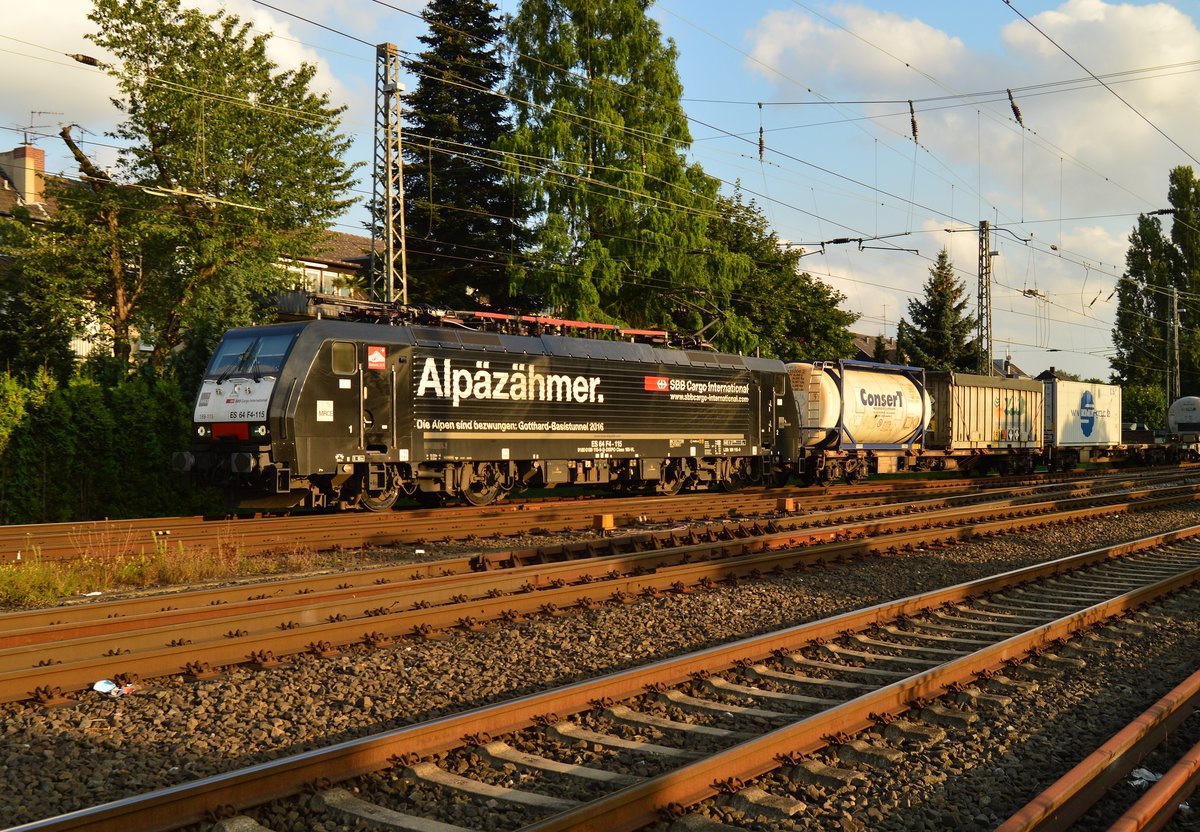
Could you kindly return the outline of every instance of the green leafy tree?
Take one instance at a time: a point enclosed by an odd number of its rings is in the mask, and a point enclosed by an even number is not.
[[[826,358],[848,355],[852,347],[853,337],[848,328],[858,316],[838,308],[845,297],[823,282],[800,270],[801,249],[783,245],[754,201],[746,201],[739,189],[732,197],[718,196],[716,202],[719,218],[710,220],[707,229],[715,256],[728,258],[733,287],[727,309],[732,320],[727,333],[719,329],[714,342],[723,349],[753,351],[765,356],[787,359]]]
[[[48,369],[57,380],[64,381],[73,373],[76,358],[69,345],[89,310],[86,304],[76,293],[76,281],[61,268],[55,268],[64,240],[35,244],[36,231],[28,210],[19,207],[13,220],[0,219],[0,254],[21,254],[36,251],[44,255],[36,262],[24,257],[0,259],[0,355],[6,356],[0,372],[11,373],[20,378],[29,378],[41,368]]]
[[[1159,217],[1142,215],[1130,237],[1130,246],[1126,255],[1126,270],[1116,286],[1118,301],[1113,337],[1115,352],[1110,362],[1114,378],[1124,384],[1156,384],[1164,389],[1167,382],[1166,350],[1173,263],[1178,258],[1165,234]]]
[[[1155,428],[1165,428],[1168,403],[1165,387],[1161,384],[1124,384],[1122,388],[1122,421],[1143,423]]]
[[[706,227],[715,205],[718,183],[684,157],[692,141],[680,100],[682,88],[675,65],[677,50],[647,13],[650,0],[524,0],[507,29],[514,55],[509,91],[514,101],[516,132],[506,148],[513,152],[510,171],[533,190],[531,210],[538,218],[530,267],[521,287],[557,312],[574,317],[698,331],[711,322],[707,310],[723,308],[732,292],[736,262],[724,256],[697,256],[691,252],[709,249]],[[685,302],[698,291],[705,301],[694,309]]]
[[[1200,199],[1200,183],[1189,166],[1175,167],[1169,174],[1168,201],[1172,208],[1165,212],[1174,215],[1168,233],[1158,215],[1140,215],[1130,238],[1125,270],[1116,287],[1118,304],[1113,336],[1115,352],[1110,362],[1115,380],[1130,384],[1157,385],[1168,389],[1178,336],[1181,395],[1194,395],[1200,392],[1200,340],[1195,329],[1200,325]],[[1179,298],[1179,327],[1174,326],[1175,293]]]
[[[309,89],[316,69],[311,64],[281,71],[265,54],[269,35],[256,35],[237,16],[181,8],[181,0],[93,0],[91,40],[115,59],[107,68],[119,87],[114,103],[125,118],[112,136],[124,146],[114,175],[97,170],[63,131],[63,137],[79,162],[87,184],[59,186],[53,194],[60,210],[44,230],[32,230],[11,254],[18,260],[23,279],[33,285],[46,278],[65,284],[61,296],[83,299],[86,309],[65,311],[82,333],[90,322],[109,335],[117,358],[130,356],[136,338],[153,344],[153,364],[162,370],[190,331],[213,332],[203,322],[218,320],[225,326],[258,321],[271,314],[277,292],[292,282],[278,261],[310,252],[323,228],[344,210],[354,172],[340,161],[350,142],[337,131],[342,110]]]
[[[975,341],[968,338],[976,323],[965,312],[968,302],[965,284],[956,278],[947,250],[943,248],[939,253],[936,262],[929,270],[929,276],[924,287],[924,296],[907,301],[912,324],[902,318],[898,326],[897,340],[909,362],[916,366],[934,370],[952,370],[973,372],[977,370],[978,353]]]
[[[509,290],[511,264],[525,246],[527,210],[512,182],[508,182],[494,149],[500,139],[513,131],[500,90],[506,73],[502,57],[502,30],[495,4],[487,0],[432,0],[422,13],[430,32],[418,38],[427,48],[403,66],[418,78],[414,91],[405,97],[404,117],[409,126],[404,142],[408,287],[410,301],[452,308],[514,305]]]

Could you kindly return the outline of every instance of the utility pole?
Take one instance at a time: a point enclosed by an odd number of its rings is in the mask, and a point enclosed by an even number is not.
[[[401,303],[408,305],[403,178],[401,147],[400,96],[405,87],[399,82],[400,63],[398,49],[394,44],[386,43],[377,45],[374,147],[372,245],[370,263],[371,292],[378,300],[381,296],[374,282],[378,272],[376,244],[377,235],[383,235],[382,270],[385,284],[382,299],[391,304],[394,300],[398,276],[401,289]]]
[[[1175,402],[1180,396],[1181,381],[1180,366],[1180,312],[1178,302],[1178,287],[1172,289],[1172,354],[1169,361],[1168,404]]]
[[[989,376],[993,374],[992,348],[991,301],[990,293],[991,285],[991,268],[990,229],[988,221],[981,220],[979,226],[978,290],[977,294],[978,304],[977,344],[978,352],[978,374]]]

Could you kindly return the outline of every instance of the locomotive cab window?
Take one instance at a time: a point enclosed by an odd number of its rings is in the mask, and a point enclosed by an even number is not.
[[[352,375],[358,370],[357,351],[356,344],[349,342],[333,342],[332,347],[332,371],[338,375]]]
[[[208,366],[206,377],[220,381],[233,377],[249,377],[276,376],[280,371],[288,351],[295,338],[295,332],[284,333],[261,335],[252,334],[223,338]]]

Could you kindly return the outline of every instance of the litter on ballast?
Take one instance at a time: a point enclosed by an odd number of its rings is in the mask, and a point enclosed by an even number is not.
[[[1150,771],[1144,768],[1137,768],[1131,772],[1131,776],[1130,785],[1139,789],[1145,789],[1151,784],[1161,779],[1162,775]]]
[[[114,697],[118,697],[133,693],[139,689],[137,685],[132,684],[120,685],[111,680],[103,679],[93,684],[92,688],[96,691]]]

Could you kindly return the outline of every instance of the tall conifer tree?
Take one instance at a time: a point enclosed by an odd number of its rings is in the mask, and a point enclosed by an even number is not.
[[[909,362],[914,365],[934,370],[954,370],[974,372],[977,368],[978,357],[976,343],[968,338],[976,323],[965,312],[968,303],[965,284],[956,278],[947,250],[942,248],[934,265],[930,267],[923,297],[907,301],[912,323],[902,319],[898,326],[897,343]]]
[[[410,300],[455,308],[487,306],[509,307],[515,303],[509,292],[509,266],[520,253],[527,212],[493,151],[497,142],[512,131],[501,89],[506,70],[502,58],[502,33],[496,5],[488,0],[431,0],[424,13],[430,31],[418,39],[428,48],[403,64],[417,79],[414,91],[405,98],[404,118],[410,128],[404,138],[407,251]]]

